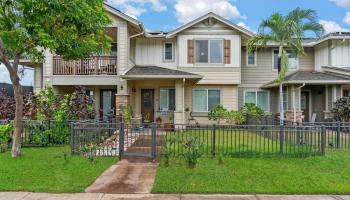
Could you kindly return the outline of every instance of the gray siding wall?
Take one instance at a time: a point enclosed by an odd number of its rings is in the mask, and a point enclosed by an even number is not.
[[[273,61],[273,48],[264,49],[257,52],[257,66],[246,66],[246,50],[243,46],[241,56],[242,64],[241,70],[242,82],[241,87],[260,87],[268,82],[272,81],[276,78],[278,73],[272,69]],[[307,70],[309,71],[314,70],[314,50],[311,48],[305,48],[305,55],[299,57],[299,70]],[[291,71],[288,73],[292,73],[295,71]]]

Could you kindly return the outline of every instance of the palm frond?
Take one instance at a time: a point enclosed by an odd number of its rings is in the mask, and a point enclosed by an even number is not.
[[[265,34],[259,34],[255,36],[250,38],[249,39],[247,42],[247,50],[248,52],[252,52],[262,48],[266,48],[267,44],[269,41],[273,41],[274,39],[271,35]]]
[[[279,73],[277,78],[275,82],[279,85],[282,84],[286,76],[288,69],[289,62],[288,61],[288,57],[287,53],[285,49],[282,49],[282,54],[281,71]]]

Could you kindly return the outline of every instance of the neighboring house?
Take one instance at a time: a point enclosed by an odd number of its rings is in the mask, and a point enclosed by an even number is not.
[[[208,122],[207,114],[216,104],[223,104],[228,110],[237,110],[246,102],[255,103],[264,109],[267,113],[274,114],[278,113],[278,90],[273,80],[277,77],[276,52],[276,46],[271,44],[268,49],[247,55],[245,42],[255,34],[213,13],[209,13],[174,30],[167,33],[161,32],[148,33],[140,22],[107,5],[107,10],[112,20],[112,24],[106,28],[106,33],[113,38],[112,48],[109,55],[98,55],[88,58],[75,61],[65,61],[58,55],[46,54],[45,62],[41,66],[35,68],[35,93],[51,84],[58,93],[64,93],[73,91],[74,85],[84,85],[88,90],[88,94],[92,95],[96,101],[96,108],[100,117],[104,117],[112,111],[118,110],[120,106],[131,105],[135,117],[149,118],[152,122],[158,117],[162,117],[162,122],[173,122],[179,124],[187,123],[188,111],[192,112],[192,116],[200,123]],[[317,120],[321,121],[328,117],[333,102],[338,98],[344,95],[349,95],[350,81],[350,34],[343,35],[339,33],[329,35],[319,40],[307,39],[304,43],[306,55],[299,57],[289,54],[290,69],[284,85],[285,96],[286,115],[289,120],[300,120],[303,114],[305,122],[310,120],[312,113],[316,113]]]

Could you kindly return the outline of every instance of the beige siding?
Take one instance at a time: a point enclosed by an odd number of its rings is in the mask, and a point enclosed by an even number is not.
[[[257,62],[256,66],[246,66],[246,52],[245,48],[242,48],[242,67],[241,69],[242,83],[241,87],[260,87],[265,84],[276,79],[278,74],[277,71],[273,70],[273,49],[271,48],[261,50],[257,52]],[[306,48],[305,51],[306,55],[299,57],[299,70],[310,70],[310,71],[314,69],[314,51],[310,48]],[[295,71],[290,71],[287,73],[292,73]]]
[[[240,72],[240,68],[222,67],[180,67],[179,70],[185,71],[193,73],[202,75],[204,77],[197,83],[201,85],[210,84],[240,84],[240,77],[241,79]]]
[[[331,51],[331,56],[332,66],[347,67],[349,67],[350,65],[350,41],[348,40],[342,41],[344,40],[332,40]]]
[[[135,53],[135,64],[138,65],[149,65],[163,67],[172,68],[176,69],[177,65],[176,45],[176,41],[174,40],[169,40],[150,38],[138,38],[137,40],[136,38]],[[164,42],[173,42],[174,46],[174,61],[164,61],[163,57],[164,49]]]
[[[324,66],[329,66],[329,52],[328,41],[327,41],[315,46],[315,70],[322,70],[321,68]]]

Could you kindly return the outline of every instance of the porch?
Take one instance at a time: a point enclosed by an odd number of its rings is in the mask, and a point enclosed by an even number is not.
[[[333,118],[331,111],[333,107],[333,103],[338,99],[343,96],[343,89],[348,87],[350,83],[350,78],[335,75],[329,73],[310,71],[298,71],[286,77],[283,84],[283,94],[285,114],[285,120],[293,122],[320,122],[329,120]],[[270,90],[270,97],[271,113],[278,115],[279,111],[279,97],[278,86],[273,82],[266,84],[263,88]]]
[[[190,87],[197,83],[203,76],[182,71],[152,66],[135,66],[124,75],[120,76],[127,81],[127,94],[117,94],[116,99],[117,108],[121,106],[130,105],[133,110],[133,118],[137,121],[148,123],[155,122],[164,124],[168,123],[175,124],[173,123],[182,124],[186,123],[188,117],[185,111],[186,108],[185,103],[185,92],[186,88]]]

